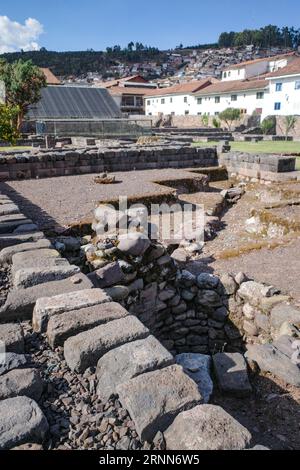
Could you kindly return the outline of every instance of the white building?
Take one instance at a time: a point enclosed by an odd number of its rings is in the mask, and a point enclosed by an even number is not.
[[[262,79],[260,80],[249,80],[243,81],[239,80],[233,81],[228,81],[216,83],[194,94],[193,98],[194,102],[192,107],[194,115],[201,115],[216,116],[221,112],[228,108],[235,108],[240,110],[242,114],[252,115],[253,113],[262,114],[264,105],[265,96],[268,92],[268,83]]]
[[[268,73],[274,72],[288,65],[295,57],[295,53],[293,52],[291,53],[285,54],[266,58],[262,58],[244,62],[230,66],[225,69],[222,74],[222,81],[230,81],[252,79],[261,75]]]
[[[149,116],[158,116],[159,114],[168,115],[185,115],[194,114],[194,105],[195,101],[194,94],[200,90],[204,89],[216,81],[210,78],[198,81],[194,81],[182,84],[178,84],[170,87],[153,90],[145,99],[145,113]]]
[[[266,79],[269,83],[269,92],[265,98],[263,113],[263,118],[269,115],[300,115],[300,57],[299,57],[285,67],[268,75]]]

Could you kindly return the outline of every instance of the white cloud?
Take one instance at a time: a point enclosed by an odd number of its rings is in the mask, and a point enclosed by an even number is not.
[[[0,53],[10,52],[14,52],[22,49],[26,51],[39,49],[39,45],[37,42],[40,36],[43,32],[43,26],[38,20],[31,18],[27,19],[23,25],[19,23],[11,20],[6,16],[0,16]]]

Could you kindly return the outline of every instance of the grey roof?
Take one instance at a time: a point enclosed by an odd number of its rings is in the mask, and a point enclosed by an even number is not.
[[[109,93],[106,89],[82,87],[54,86],[49,86],[41,90],[41,99],[37,104],[30,107],[26,117],[31,120],[42,119],[111,119],[121,117],[121,113],[116,103]]]

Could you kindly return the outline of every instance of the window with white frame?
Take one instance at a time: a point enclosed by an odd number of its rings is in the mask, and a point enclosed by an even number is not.
[[[184,97],[184,103],[187,103],[187,97]]]
[[[282,90],[282,83],[280,82],[278,83],[276,83],[275,90],[277,92],[281,92]]]
[[[264,92],[257,92],[256,97],[256,99],[260,100],[264,98]]]
[[[220,103],[220,96],[216,96],[215,98],[215,102],[216,104]]]
[[[231,101],[237,101],[237,95],[235,94],[236,95],[231,95]]]
[[[197,104],[200,105],[202,104],[202,98],[197,98]]]
[[[161,100],[161,104],[165,104],[165,99],[163,97]]]
[[[274,110],[277,111],[281,110],[281,103],[279,102],[275,102],[274,106]]]

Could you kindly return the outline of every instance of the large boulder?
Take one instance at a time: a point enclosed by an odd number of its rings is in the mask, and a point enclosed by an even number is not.
[[[174,361],[173,357],[160,343],[155,337],[149,336],[148,338],[132,342],[124,345],[105,354],[99,361],[97,367],[97,378],[98,380],[97,393],[103,402],[107,401],[111,395],[115,394],[118,385],[142,374],[171,365]]]
[[[31,442],[42,443],[48,430],[48,424],[46,419],[36,402],[29,398],[25,397],[17,397],[10,399],[0,401],[0,450],[5,450],[23,444]]]
[[[249,431],[245,428],[219,406],[207,405],[200,405],[188,411],[183,412],[179,414],[173,423],[164,434],[166,442],[167,450],[193,451],[214,450],[243,450],[250,444],[251,438]]]
[[[125,277],[125,275],[122,270],[118,262],[109,263],[109,264],[97,270],[93,273],[93,277],[95,280],[98,287],[103,288],[109,287],[122,282]]]
[[[126,255],[137,256],[143,256],[146,251],[150,247],[151,243],[148,237],[141,233],[137,232],[129,232],[128,234],[122,235],[119,238],[118,248],[122,253]]]
[[[12,370],[17,369],[23,367],[27,364],[27,360],[25,356],[26,355],[21,354],[11,353],[5,353],[4,357],[3,358],[1,354],[0,356],[0,376],[1,376]]]
[[[23,329],[19,324],[9,323],[0,325],[0,341],[5,347],[5,351],[14,353],[18,354],[22,354],[24,351],[24,340]]]
[[[177,365],[173,365],[163,369],[141,375],[117,386],[117,392],[122,405],[128,410],[131,417],[135,424],[137,432],[141,440],[151,442],[155,436],[159,431],[164,432],[180,412],[191,408],[196,405],[203,402],[203,398],[201,395],[195,382],[186,375],[181,367]]]
[[[275,330],[279,330],[282,324],[287,322],[293,324],[300,324],[300,309],[293,306],[288,303],[282,303],[277,305],[271,310],[270,321],[271,325]]]
[[[0,400],[4,400],[10,398],[18,396],[26,396],[33,399],[37,401],[40,399],[43,389],[43,383],[41,379],[40,375],[37,369],[17,369],[10,371],[0,377]]]
[[[220,390],[224,393],[226,393],[241,397],[247,396],[251,393],[252,389],[248,376],[247,365],[243,355],[238,353],[217,353],[213,357],[214,370]]]
[[[0,250],[1,248],[0,257],[0,265],[5,265],[9,264],[12,260],[14,255],[21,253],[29,252],[38,251],[46,249],[50,249],[52,245],[50,241],[43,238],[44,236],[42,232],[36,232],[35,234],[29,235],[30,234],[19,236],[18,239],[15,236],[13,240],[12,236],[7,237],[6,244],[3,236],[2,239],[2,248],[1,245],[1,235],[0,238]],[[3,247],[4,244],[7,247]],[[29,241],[32,239],[34,241]],[[29,240],[28,242],[25,241]]]
[[[16,289],[32,287],[37,285],[54,281],[63,280],[71,277],[76,274],[80,273],[80,267],[73,265],[63,265],[61,266],[50,266],[47,268],[38,268],[40,267],[21,269],[16,271],[13,277],[13,284]]]

